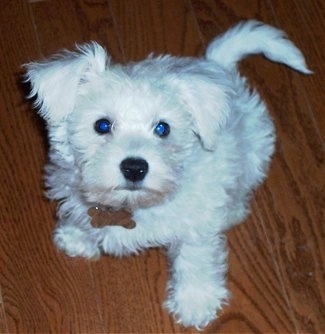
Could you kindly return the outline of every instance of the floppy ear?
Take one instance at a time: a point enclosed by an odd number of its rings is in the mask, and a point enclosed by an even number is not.
[[[35,106],[39,108],[40,113],[51,125],[56,125],[73,111],[78,85],[90,79],[91,76],[103,72],[108,64],[109,60],[107,53],[99,44],[94,42],[78,46],[76,52],[64,51],[47,60],[40,62],[34,62],[24,65],[27,69],[26,80],[31,83],[31,91],[29,97],[36,96]]]
[[[217,144],[218,132],[225,124],[230,113],[230,90],[224,85],[216,83],[214,79],[204,77],[200,75],[193,76],[188,76],[186,79],[179,82],[181,90],[180,93],[182,99],[193,118],[194,129],[193,129],[200,139],[203,147],[208,150],[214,150]]]

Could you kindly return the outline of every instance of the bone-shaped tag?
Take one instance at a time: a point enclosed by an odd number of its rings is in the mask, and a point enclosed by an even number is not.
[[[94,227],[100,228],[106,226],[120,226],[129,229],[135,228],[136,224],[132,219],[132,215],[129,211],[123,210],[116,211],[106,210],[99,207],[91,207],[88,211],[88,215],[92,218],[91,223]]]

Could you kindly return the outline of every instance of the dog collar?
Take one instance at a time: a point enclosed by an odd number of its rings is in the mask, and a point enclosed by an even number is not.
[[[132,218],[132,213],[126,209],[114,210],[110,208],[98,206],[88,208],[88,214],[91,218],[91,223],[94,227],[101,228],[105,226],[120,226],[129,229],[133,229],[136,225]]]

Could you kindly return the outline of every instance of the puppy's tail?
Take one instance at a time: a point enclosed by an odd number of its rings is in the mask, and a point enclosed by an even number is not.
[[[265,57],[273,61],[285,64],[294,69],[306,74],[312,73],[307,67],[303,56],[299,49],[289,40],[284,32],[271,26],[262,23],[254,20],[242,22],[230,29],[220,36],[216,37],[207,48],[206,54],[206,58],[214,61],[230,70],[236,66],[239,61],[248,55],[263,53]]]

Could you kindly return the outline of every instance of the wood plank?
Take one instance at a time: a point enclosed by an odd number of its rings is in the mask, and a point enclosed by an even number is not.
[[[202,49],[202,41],[198,31],[196,22],[193,16],[192,9],[187,0],[174,1],[176,0],[152,0],[124,1],[114,0],[109,2],[111,9],[116,21],[116,29],[118,33],[123,51],[125,61],[131,61],[140,60],[146,57],[152,52],[156,55],[160,54],[169,53],[176,55],[188,55],[192,56],[199,53]]]
[[[114,27],[114,22],[107,1],[100,0],[92,1],[84,1],[80,0],[76,1],[60,0],[55,1],[42,1],[31,4],[33,18],[37,31],[40,47],[43,53],[48,56],[64,48],[73,49],[76,43],[78,44],[92,41],[96,41],[109,50],[113,57],[118,57],[121,51],[119,46],[119,42]]]
[[[323,13],[325,9],[323,1],[315,1],[307,6],[303,1],[291,2],[284,8],[282,2],[276,1],[272,3],[278,21],[303,51],[312,69],[315,63],[315,75],[305,78],[295,75],[292,81],[292,105],[291,109],[286,108],[280,123],[282,133],[280,138],[285,138],[285,144],[279,149],[282,157],[279,161],[283,178],[289,185],[282,184],[282,189],[292,189],[291,194],[286,191],[286,199],[289,198],[290,203],[282,201],[279,205],[281,212],[286,212],[285,229],[278,227],[269,235],[282,237],[275,248],[280,260],[280,269],[294,313],[301,331],[319,333],[325,331],[325,270],[324,266],[325,256],[323,250],[325,242],[325,227],[323,223],[325,216],[325,180],[324,147],[325,119],[322,102],[324,79],[319,73],[324,72],[324,56],[320,51],[319,45],[325,44],[325,37],[319,33],[324,27]]]
[[[1,284],[0,287],[0,333],[6,334],[9,333],[8,328],[6,316],[6,312],[5,310],[3,298],[1,288]]]
[[[305,126],[311,129],[315,129],[321,140],[313,140],[310,144],[320,156],[319,158],[323,157],[325,142],[325,120],[322,101],[324,96],[323,89],[323,77],[325,60],[325,56],[321,45],[324,45],[325,39],[323,32],[325,28],[325,22],[323,17],[325,12],[325,3],[319,0],[308,2],[302,0],[294,1],[290,1],[285,4],[281,1],[272,1],[272,5],[276,13],[277,21],[302,49],[308,61],[309,66],[315,73],[310,77],[308,81],[303,80],[298,84],[302,85],[309,103],[310,119],[303,119]]]
[[[93,274],[93,278],[98,288],[98,298],[102,307],[102,314],[107,332],[122,333],[130,333],[134,332],[141,333],[168,333],[181,332],[182,330],[174,324],[172,320],[162,308],[162,302],[165,295],[165,287],[167,279],[168,271],[164,255],[157,250],[150,250],[143,254],[136,256],[119,259],[108,257],[103,257],[100,261],[92,263]]]
[[[1,163],[0,223],[3,237],[0,244],[1,278],[3,301],[9,332],[78,332],[101,331],[102,327],[98,313],[96,301],[93,296],[88,264],[78,261],[72,266],[64,256],[58,254],[51,239],[52,231],[54,226],[53,207],[43,200],[42,171],[45,159],[44,125],[35,114],[31,112],[31,105],[25,101],[25,93],[18,82],[21,64],[39,57],[40,53],[27,1],[14,1],[2,6],[0,13],[1,30],[0,39],[0,63],[1,85],[0,93],[1,123],[0,139]]]
[[[268,181],[257,193],[252,215],[247,224],[237,227],[229,233],[231,250],[230,256],[236,263],[230,263],[230,278],[235,290],[234,294],[240,295],[244,304],[251,302],[250,296],[254,294],[255,311],[241,307],[234,309],[235,320],[247,324],[254,313],[254,327],[262,332],[273,331],[285,332],[305,330],[320,332],[324,327],[320,311],[324,309],[324,278],[323,269],[317,264],[325,262],[320,250],[324,240],[323,227],[318,223],[323,220],[323,210],[324,168],[320,142],[316,130],[313,126],[309,108],[310,104],[304,86],[309,86],[312,79],[292,72],[283,67],[269,63],[259,57],[254,57],[242,63],[241,69],[250,79],[253,85],[258,87],[268,103],[278,131],[278,148]],[[192,0],[203,36],[207,40],[211,39],[215,30],[231,25],[243,18],[253,17],[274,25],[277,21],[277,8],[269,7],[269,3],[261,1],[251,1],[248,5],[234,1],[221,2]],[[267,246],[269,252],[250,244],[256,239]],[[248,239],[246,229],[252,230],[252,225],[263,225]],[[246,293],[238,292],[239,283],[245,284]],[[289,2],[280,2],[285,12],[292,14],[286,7]],[[245,247],[240,251],[238,243],[241,239],[245,240]],[[257,270],[263,270],[268,278],[257,276]],[[256,313],[261,316],[268,310],[262,322],[257,321]],[[253,267],[254,260],[262,265],[261,269]],[[309,287],[303,294],[303,281]],[[292,15],[292,24],[297,21],[297,16]],[[302,48],[308,59],[310,51]],[[231,254],[240,254],[237,260]],[[240,276],[240,282],[233,280]],[[258,289],[262,294],[253,293]],[[308,300],[307,305],[302,300]],[[265,271],[265,265],[269,270]]]

